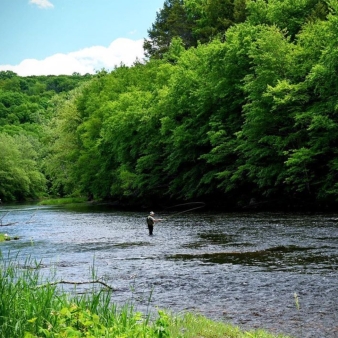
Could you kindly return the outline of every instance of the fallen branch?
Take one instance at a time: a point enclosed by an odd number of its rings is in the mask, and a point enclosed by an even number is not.
[[[51,285],[64,284],[82,285],[83,284],[95,284],[97,283],[102,285],[111,290],[115,291],[118,289],[115,289],[107,284],[99,280],[89,281],[81,282],[77,282],[60,280],[60,281],[53,282],[45,284],[44,284],[37,286],[37,288],[46,287]]]
[[[13,225],[19,223],[17,222],[13,222],[5,224],[1,224],[3,223],[1,222],[0,226],[8,226]]]

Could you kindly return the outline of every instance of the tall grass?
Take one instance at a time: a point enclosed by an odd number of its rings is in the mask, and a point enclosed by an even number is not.
[[[20,266],[16,260],[1,258],[0,269],[0,292],[1,296],[0,307],[0,317],[1,337],[23,337],[25,332],[28,328],[37,330],[39,327],[44,325],[45,318],[50,318],[50,313],[51,309],[58,306],[59,302],[55,294],[56,286],[48,286],[44,288],[38,288],[39,278],[38,262],[27,260]],[[34,323],[30,321],[35,317]]]
[[[90,292],[80,296],[71,295],[59,288],[55,282],[46,280],[40,273],[40,263],[31,259],[26,259],[21,265],[17,256],[12,259],[3,257],[0,253],[0,338],[63,337],[118,337],[122,338],[137,337],[149,338],[156,337],[160,338],[171,337],[191,338],[195,337],[214,338],[220,337],[243,338],[255,337],[260,338],[270,338],[277,337],[262,331],[244,332],[233,326],[215,322],[204,317],[191,314],[187,314],[183,316],[175,316],[160,310],[154,318],[136,311],[130,303],[120,307],[111,302],[112,291],[104,289],[98,291],[94,288]]]

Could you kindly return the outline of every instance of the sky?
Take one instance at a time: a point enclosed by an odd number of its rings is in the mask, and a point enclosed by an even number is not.
[[[21,76],[38,75],[70,75],[76,72],[82,74],[88,73],[93,74],[103,69],[110,70],[122,63],[128,66],[133,64],[136,59],[144,60],[143,42],[148,36],[147,31],[156,20],[156,13],[163,8],[164,0],[0,0],[0,71],[10,70]]]

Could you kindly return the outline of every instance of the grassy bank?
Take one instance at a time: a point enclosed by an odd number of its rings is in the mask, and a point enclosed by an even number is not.
[[[99,290],[95,289],[89,293],[79,296],[71,296],[60,288],[56,281],[45,280],[39,270],[39,263],[28,259],[24,262],[19,264],[17,259],[6,259],[0,256],[0,292],[1,296],[0,309],[0,338],[17,337],[27,338],[36,337],[117,337],[123,338],[142,337],[156,337],[160,338],[169,337],[190,338],[194,337],[215,338],[219,337],[238,338],[260,338],[287,337],[285,336],[276,336],[263,331],[257,331],[245,332],[234,326],[212,321],[202,316],[191,314],[176,316],[160,310],[153,316],[136,311],[130,303],[120,308],[111,302],[112,292],[109,288]]]
[[[87,201],[86,198],[82,197],[66,197],[64,198],[59,198],[49,199],[43,200],[38,203],[40,205],[59,205],[68,204],[79,203],[83,203]]]

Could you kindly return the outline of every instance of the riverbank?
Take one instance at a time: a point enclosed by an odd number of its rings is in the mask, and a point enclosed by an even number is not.
[[[61,290],[60,285],[67,281],[44,280],[40,272],[40,267],[38,262],[27,259],[23,264],[14,260],[1,258],[0,265],[0,286],[2,291],[0,337],[23,337],[27,338],[40,337],[145,337],[173,337],[190,338],[194,337],[215,338],[219,337],[240,338],[288,338],[283,335],[274,335],[262,330],[244,331],[234,325],[213,321],[203,316],[190,313],[178,316],[162,310],[158,310],[157,314],[143,313],[136,311],[130,302],[120,307],[110,302],[113,291],[108,285],[101,285],[101,288],[79,296],[71,296]],[[94,277],[87,282],[92,284],[99,283]]]
[[[130,211],[140,211],[148,213],[151,210],[177,212],[189,210],[208,212],[241,212],[245,213],[249,212],[253,213],[258,212],[278,212],[293,213],[297,212],[314,213],[318,212],[335,213],[337,209],[337,202],[322,204],[314,201],[292,198],[282,198],[278,200],[274,199],[261,199],[251,198],[247,200],[226,200],[207,197],[201,197],[198,201],[194,200],[172,200],[167,198],[152,200],[143,200],[123,198],[119,200],[101,199],[88,199],[88,197],[78,196],[71,196],[73,197],[48,198],[26,201],[26,203],[38,206],[65,206],[70,207],[74,205],[95,206],[100,207],[104,206],[113,210]],[[3,202],[1,207],[15,205],[19,205],[23,203],[13,202],[9,204]]]

